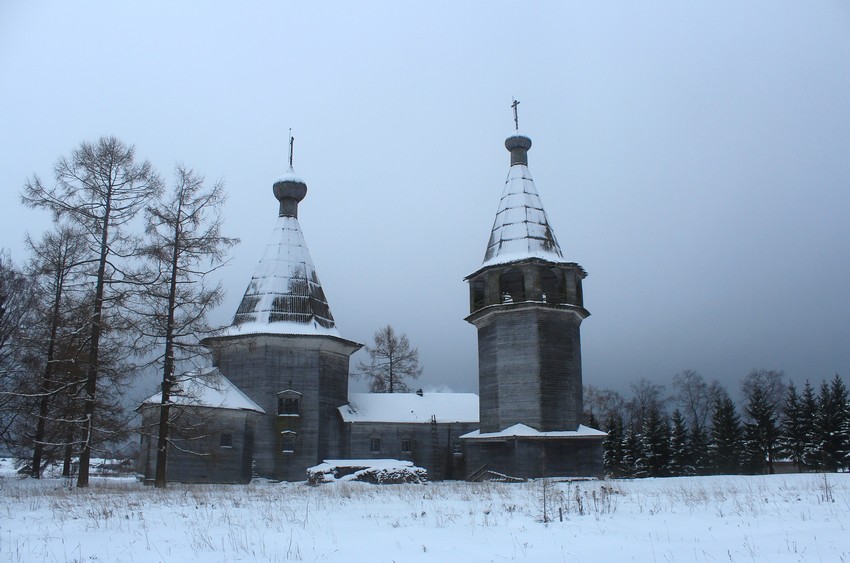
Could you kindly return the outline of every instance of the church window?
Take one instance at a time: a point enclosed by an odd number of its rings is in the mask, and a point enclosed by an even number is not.
[[[220,436],[220,447],[225,448],[232,448],[233,444],[233,438],[232,433],[228,432],[222,432]]]
[[[408,438],[406,438],[401,440],[401,452],[404,453],[409,453],[412,451],[411,448],[411,440]]]
[[[281,433],[282,439],[282,453],[295,453],[295,445],[296,433],[292,431],[284,431]]]
[[[301,393],[291,390],[286,390],[278,393],[278,416],[300,416],[300,409]]]
[[[381,451],[381,439],[379,438],[371,438],[370,441],[370,452],[373,453],[380,453]]]
[[[461,444],[456,442],[452,446],[452,451],[453,455],[457,456],[461,456],[462,454],[462,446]]]

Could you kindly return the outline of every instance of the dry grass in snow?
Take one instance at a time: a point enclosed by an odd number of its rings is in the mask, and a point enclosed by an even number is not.
[[[130,480],[98,479],[86,490],[78,490],[62,480],[0,479],[0,561],[137,561],[183,562],[188,561],[420,561],[443,562],[451,561],[736,562],[850,562],[850,474],[682,478],[623,481],[562,482],[543,480],[521,484],[445,482],[422,485],[377,486],[357,483],[339,483],[313,488],[301,483],[258,483],[246,486],[190,486],[175,484],[166,490],[155,490]]]

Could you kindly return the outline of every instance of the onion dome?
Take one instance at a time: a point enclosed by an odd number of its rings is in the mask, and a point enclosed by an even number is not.
[[[298,221],[298,205],[308,193],[306,183],[298,177],[290,165],[289,171],[273,184],[273,192],[279,203],[279,215],[270,239],[233,319],[232,325],[224,330],[223,337],[246,334],[327,334],[339,336],[335,323]]]

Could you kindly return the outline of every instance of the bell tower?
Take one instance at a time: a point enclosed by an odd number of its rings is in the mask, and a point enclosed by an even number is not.
[[[519,132],[515,101],[513,107],[517,131],[504,142],[510,154],[510,166],[482,265],[468,277],[470,314],[465,319],[477,328],[479,368],[479,430],[465,435],[469,467],[522,477],[573,476],[597,476],[602,474],[602,443],[605,433],[582,425],[583,407],[580,325],[589,315],[583,304],[582,280],[588,275],[579,264],[565,260],[527,166],[532,140]]]
[[[480,411],[481,433],[498,432],[517,423],[524,424],[542,432],[576,430],[582,418],[582,383],[580,337],[580,324],[590,313],[583,307],[582,282],[587,274],[579,264],[565,261],[530,174],[527,154],[532,145],[531,139],[518,133],[507,138],[505,145],[510,153],[510,168],[482,266],[468,277],[470,296],[470,315],[465,319],[478,329]]]

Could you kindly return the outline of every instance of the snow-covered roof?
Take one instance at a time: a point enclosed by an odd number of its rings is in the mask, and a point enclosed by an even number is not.
[[[424,393],[420,395],[416,393],[350,393],[348,405],[338,407],[344,422],[385,422],[408,423],[428,423],[434,416],[437,422],[479,422],[479,402],[478,395],[471,393]]]
[[[523,135],[516,134],[506,140],[506,145],[512,152],[512,161],[493,226],[482,266],[506,263],[534,257],[552,261],[563,262],[563,255],[549,222],[523,154],[521,158],[522,162],[515,162],[514,150],[527,150],[531,145],[530,139]]]
[[[173,404],[185,406],[193,406],[239,410],[248,410],[265,413],[263,409],[247,396],[216,368],[212,367],[178,376],[176,385],[173,387],[170,399]],[[157,392],[144,401],[141,405],[157,405],[161,403],[161,393]]]
[[[582,425],[579,425],[578,430],[568,431],[554,431],[542,432],[523,424],[518,423],[499,432],[481,433],[479,429],[461,436],[459,438],[468,439],[473,439],[490,440],[520,437],[525,438],[543,438],[566,437],[580,438],[585,437],[603,437],[607,435],[605,432]]]
[[[413,466],[413,462],[408,460],[386,459],[326,459],[320,464],[308,469],[308,471],[315,470],[320,470],[328,468],[341,467],[351,468],[356,467],[383,469],[404,468]]]
[[[314,334],[340,336],[337,329],[296,215],[286,215],[282,212],[278,219],[269,242],[248,286],[231,324],[219,336],[231,336],[257,334]],[[301,182],[291,169],[280,182]],[[274,192],[282,198],[290,194]]]

